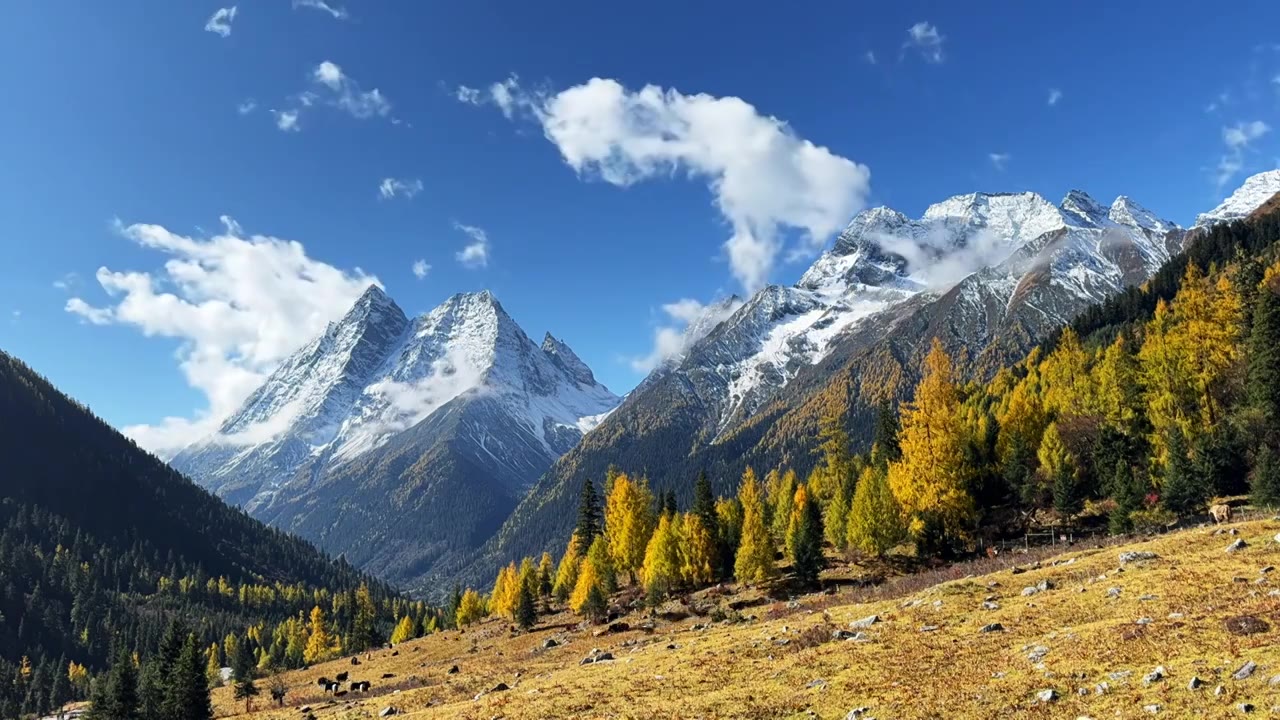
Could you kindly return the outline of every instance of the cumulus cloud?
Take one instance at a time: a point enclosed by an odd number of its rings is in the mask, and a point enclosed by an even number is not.
[[[456,260],[465,267],[473,269],[486,267],[488,263],[490,247],[487,233],[481,228],[454,222],[454,228],[466,234],[471,240],[464,248],[455,254]]]
[[[1222,128],[1222,138],[1227,150],[1220,158],[1214,174],[1215,181],[1219,190],[1244,168],[1245,152],[1250,150],[1253,142],[1268,133],[1271,128],[1260,119],[1249,122],[1242,122],[1232,126]]]
[[[1049,106],[1055,106],[1063,98],[1063,92],[1056,88],[1049,90],[1048,99],[1047,101]]]
[[[1011,156],[1007,153],[990,153],[988,157],[993,167],[999,171],[1004,171]]]
[[[921,21],[908,28],[907,32],[908,38],[904,44],[904,48],[912,48],[918,51],[927,62],[936,64],[944,61],[943,45],[945,38],[933,24]]]
[[[669,362],[678,362],[690,346],[703,337],[737,310],[742,304],[740,299],[735,296],[706,306],[695,299],[685,298],[661,306],[668,322],[655,328],[653,349],[647,355],[630,359],[629,363],[634,371],[647,373]]]
[[[272,113],[276,120],[276,125],[278,129],[284,132],[296,132],[300,130],[299,121],[299,112],[296,110],[271,110]]]
[[[420,280],[425,278],[429,273],[432,268],[432,266],[422,259],[418,259],[412,265],[411,270],[414,276]]]
[[[482,94],[480,89],[461,85],[456,89],[455,96],[458,101],[466,104],[477,105],[481,104],[482,100]]]
[[[748,292],[765,285],[780,253],[792,235],[790,258],[812,255],[865,204],[871,178],[868,168],[798,136],[783,120],[762,114],[742,98],[690,95],[652,85],[633,92],[614,80],[597,78],[555,94],[525,92],[515,76],[491,86],[481,101],[495,105],[510,118],[518,114],[538,121],[546,138],[557,146],[565,162],[580,175],[623,187],[650,179],[682,174],[705,181],[714,196],[715,204],[733,231],[723,246],[733,274]]]
[[[292,5],[294,9],[305,8],[320,11],[329,14],[332,18],[341,20],[349,18],[348,13],[345,8],[336,5],[332,5],[322,0],[293,0]]]
[[[341,318],[363,291],[378,280],[358,269],[348,272],[309,257],[301,243],[263,235],[247,235],[231,218],[223,216],[223,230],[209,238],[183,236],[155,224],[116,224],[118,232],[143,248],[169,255],[160,272],[118,271],[100,267],[95,278],[111,300],[98,307],[77,296],[67,300],[65,310],[92,324],[131,326],[146,336],[170,338],[180,341],[176,356],[187,383],[204,394],[208,404],[190,417],[169,417],[157,424],[127,427],[123,430],[146,448],[168,454],[215,430],[286,356],[323,331],[329,322]]]
[[[939,225],[928,230],[921,235],[908,237],[876,232],[872,237],[883,250],[900,256],[907,261],[908,271],[912,276],[930,288],[945,288],[953,285],[974,272],[997,264],[1008,258],[1012,250],[1006,240],[994,232],[980,231],[968,237],[963,247],[954,247],[954,232],[945,226]]]
[[[419,179],[406,179],[384,178],[379,185],[379,196],[384,199],[391,199],[397,196],[412,198],[421,192],[424,188],[423,182]]]
[[[440,407],[469,390],[483,391],[483,370],[470,361],[461,349],[451,348],[445,356],[432,362],[430,373],[418,381],[406,383],[387,379],[373,384],[366,389],[366,394],[379,398],[384,401],[391,412],[386,415],[390,420],[377,426],[362,427],[361,432],[379,434],[387,432],[396,432],[413,426]]]
[[[237,14],[238,10],[237,5],[225,8],[220,8],[209,18],[204,28],[206,31],[214,33],[224,38],[229,37],[232,32],[232,24]]]

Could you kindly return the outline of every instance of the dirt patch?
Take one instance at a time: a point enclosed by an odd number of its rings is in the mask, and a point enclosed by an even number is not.
[[[1268,632],[1270,630],[1270,626],[1266,621],[1254,616],[1248,615],[1241,615],[1228,618],[1224,621],[1224,626],[1228,633],[1239,636],[1245,636]]]

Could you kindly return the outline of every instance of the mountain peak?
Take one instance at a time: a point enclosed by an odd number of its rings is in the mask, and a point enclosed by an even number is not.
[[[549,356],[577,382],[587,385],[594,385],[596,381],[591,370],[566,343],[547,332],[541,345],[541,349]]]
[[[1170,221],[1161,219],[1152,212],[1127,196],[1121,195],[1112,204],[1107,214],[1109,219],[1117,224],[1149,230],[1158,233],[1165,233],[1178,228],[1177,224]]]
[[[1093,198],[1086,192],[1076,189],[1071,189],[1066,195],[1060,205],[1060,209],[1068,219],[1089,226],[1105,226],[1110,224],[1107,211]]]
[[[1197,217],[1195,227],[1203,227],[1245,218],[1258,208],[1280,192],[1280,168],[1259,173],[1250,177],[1216,208]]]

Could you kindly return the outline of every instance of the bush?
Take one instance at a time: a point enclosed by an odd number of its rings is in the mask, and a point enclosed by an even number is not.
[[[1133,511],[1129,517],[1135,531],[1147,534],[1160,532],[1176,522],[1178,516],[1173,512],[1158,506]]]

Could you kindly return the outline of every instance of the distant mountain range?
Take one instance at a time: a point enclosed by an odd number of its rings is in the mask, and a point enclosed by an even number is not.
[[[818,418],[833,410],[843,416],[855,442],[867,441],[876,403],[908,396],[930,339],[939,336],[965,373],[979,378],[1023,354],[1087,306],[1145,280],[1182,247],[1190,233],[1122,195],[1106,207],[1079,190],[1055,204],[1034,193],[960,195],[933,205],[917,220],[883,206],[859,213],[794,286],[767,286],[744,301],[734,296],[713,304],[687,328],[683,351],[660,365],[622,401],[602,386],[567,346],[548,335],[538,347],[487,292],[455,296],[428,314],[410,321],[379,288],[371,288],[343,319],[287,360],[218,432],[174,456],[172,465],[259,518],[300,533],[370,571],[421,592],[439,592],[455,579],[486,583],[498,563],[546,549],[560,551],[570,532],[577,494],[585,478],[600,480],[610,465],[645,474],[657,489],[674,489],[687,503],[697,471],[707,469],[721,493],[731,493],[745,466],[811,468]],[[1246,216],[1280,191],[1280,170],[1252,177],[1223,204],[1198,218],[1195,229]]]

